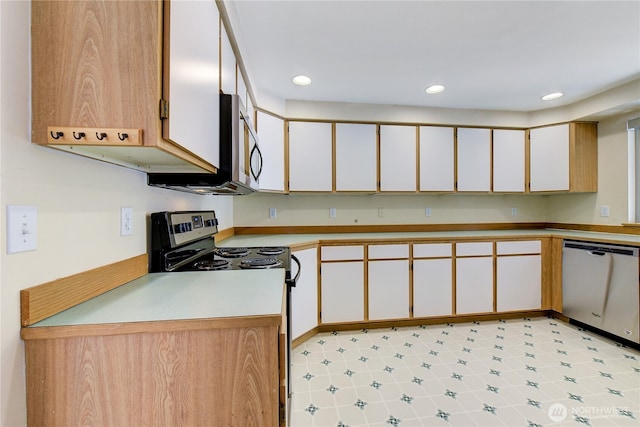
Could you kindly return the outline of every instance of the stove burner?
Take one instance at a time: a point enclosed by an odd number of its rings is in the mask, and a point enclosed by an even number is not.
[[[263,247],[258,250],[257,253],[261,255],[270,255],[275,256],[284,253],[284,248],[280,247]]]
[[[205,260],[197,262],[194,265],[195,268],[199,270],[219,270],[228,269],[230,265],[230,261],[219,259],[214,259],[212,260]]]
[[[216,248],[216,255],[226,258],[240,258],[246,256],[250,252],[248,248],[235,248],[232,247],[228,248]]]
[[[261,257],[257,258],[248,258],[241,261],[239,267],[245,269],[263,269],[279,267],[283,264],[280,260],[270,257]]]

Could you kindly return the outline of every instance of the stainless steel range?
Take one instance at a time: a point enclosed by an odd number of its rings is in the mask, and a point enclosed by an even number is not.
[[[287,374],[289,395],[291,395],[291,288],[295,286],[301,270],[299,260],[290,252],[290,248],[285,246],[271,247],[216,247],[214,237],[218,230],[218,221],[214,211],[181,211],[177,212],[159,212],[151,214],[151,239],[150,272],[222,271],[231,270],[281,268],[285,269],[285,282],[287,286],[286,301],[288,346],[287,357]],[[297,265],[297,273],[292,278],[291,265],[292,259]]]

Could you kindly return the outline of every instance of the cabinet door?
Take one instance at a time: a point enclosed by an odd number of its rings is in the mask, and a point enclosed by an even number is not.
[[[219,16],[216,4],[213,0],[208,1],[188,2],[175,1],[169,2],[171,25],[169,32],[170,65],[169,70],[169,113],[168,138],[201,157],[215,166],[219,166],[219,31]]]
[[[263,159],[263,165],[262,172],[260,176],[260,191],[284,192],[284,120],[280,118],[258,111],[256,121],[257,132]]]
[[[236,94],[236,60],[226,29],[222,25],[221,32],[221,87],[222,92],[226,94]]]
[[[381,125],[380,128],[380,191],[416,191],[416,173],[417,169],[416,156],[416,128],[412,126]]]
[[[419,191],[454,191],[454,183],[455,179],[454,175],[454,129],[450,127],[434,127],[420,126],[420,157],[419,161],[420,183]]]
[[[569,124],[563,124],[561,125],[530,129],[530,191],[548,191],[569,190]]]
[[[524,256],[497,257],[497,312],[507,311],[537,309],[541,308],[541,255],[522,255]]]
[[[493,192],[525,192],[525,132],[522,130],[499,130],[493,130]]]
[[[368,298],[369,320],[390,319],[409,318],[409,260],[384,260],[370,261],[368,262]]]
[[[457,191],[474,191],[487,192],[491,190],[491,152],[490,129],[470,128],[458,128],[457,133]]]
[[[312,248],[294,252],[295,256],[300,260],[302,267],[296,287],[293,287],[291,293],[292,339],[297,338],[310,330],[314,329],[318,323],[318,289],[317,260],[317,248]],[[295,270],[292,274],[296,274]]]
[[[364,124],[351,124],[337,123],[336,128],[336,191],[367,191],[376,192],[377,186],[376,125]]]
[[[456,258],[456,314],[483,313],[493,311],[493,257],[473,257],[469,258]]]
[[[449,257],[448,259],[414,259],[413,264],[413,317],[421,317],[443,315],[452,315],[452,261]]]
[[[289,191],[323,191],[328,192],[332,191],[332,131],[330,123],[301,122],[289,122],[288,126],[289,132]]]
[[[321,276],[321,322],[325,323],[359,321],[364,321],[364,261],[350,262],[322,263]]]

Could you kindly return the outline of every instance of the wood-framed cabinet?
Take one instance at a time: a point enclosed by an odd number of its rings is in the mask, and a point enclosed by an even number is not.
[[[376,124],[335,123],[335,190],[339,192],[356,192],[375,193],[377,188],[377,166],[378,162]]]
[[[596,192],[598,179],[597,170],[597,123],[572,122],[529,129],[530,161],[530,192]]]
[[[548,286],[543,286],[543,259],[551,260],[549,256],[543,254],[544,239],[486,240],[467,240],[460,241],[372,242],[363,241],[338,245],[321,246],[321,269],[319,282],[321,299],[319,324],[401,321],[434,317],[443,318],[517,312],[538,311],[549,308],[542,300],[550,298]]]
[[[287,126],[287,138],[288,166],[288,183],[286,190],[293,192],[331,192],[333,188],[333,127],[332,123],[322,122],[288,121]]]
[[[258,110],[256,113],[256,124],[255,124],[263,159],[263,164],[262,171],[259,182],[261,192],[285,193],[285,122],[283,118]]]
[[[417,188],[417,130],[416,126],[400,125],[380,125],[379,131],[380,133],[380,181],[379,192],[415,192]]]
[[[77,2],[35,1],[31,5],[32,67],[32,142],[139,170],[163,172],[215,172],[217,167],[217,121],[219,82],[219,16],[215,1],[201,2],[140,1],[132,2],[91,1]],[[205,69],[184,68],[193,59],[207,65]]]
[[[455,189],[455,128],[451,127],[420,126],[419,131],[419,172],[420,176],[419,181],[419,190],[427,192],[453,192]]]
[[[485,128],[457,128],[457,166],[456,171],[457,181],[456,190],[460,192],[491,192],[491,129]]]

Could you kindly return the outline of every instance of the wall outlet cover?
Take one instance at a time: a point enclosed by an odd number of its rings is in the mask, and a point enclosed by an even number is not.
[[[121,236],[128,236],[133,234],[133,208],[127,207],[123,207],[121,210],[121,219],[120,224],[121,228],[120,232]]]

